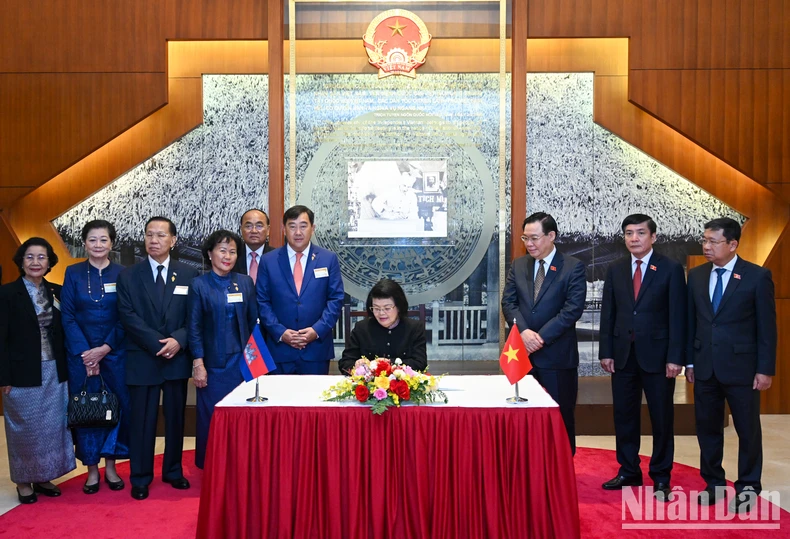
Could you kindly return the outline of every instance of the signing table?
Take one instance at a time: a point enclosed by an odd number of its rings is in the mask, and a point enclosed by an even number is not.
[[[447,376],[439,383],[450,401],[446,404],[393,407],[381,416],[373,416],[369,407],[356,403],[329,403],[321,401],[321,392],[340,380],[340,376],[265,376],[260,379],[261,395],[270,398],[265,404],[249,404],[246,399],[254,394],[255,382],[242,384],[217,405],[211,424],[199,512],[197,537],[224,538],[456,538],[579,537],[579,521],[575,475],[567,435],[557,405],[531,376],[519,382],[521,394],[530,400],[527,404],[509,405],[504,400],[514,392],[504,376]]]

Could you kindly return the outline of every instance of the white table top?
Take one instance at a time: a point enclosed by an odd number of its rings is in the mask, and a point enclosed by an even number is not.
[[[514,388],[509,383],[504,375],[493,375],[487,376],[444,376],[439,385],[439,389],[445,392],[449,404],[440,403],[427,405],[472,408],[536,408],[557,407],[556,403],[532,376],[527,376],[519,382],[520,395],[529,401],[518,405],[506,403],[505,398],[515,395]],[[341,380],[343,376],[274,375],[260,377],[260,395],[269,398],[266,403],[249,403],[245,400],[255,394],[255,381],[242,383],[215,406],[222,407],[261,407],[265,406],[286,407],[313,407],[366,406],[356,401],[328,402],[321,400],[321,393]]]

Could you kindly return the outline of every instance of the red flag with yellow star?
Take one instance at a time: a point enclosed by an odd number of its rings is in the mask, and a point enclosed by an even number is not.
[[[520,333],[515,323],[511,330],[500,357],[500,367],[508,379],[511,384],[515,384],[530,372],[532,368],[528,353],[521,338]]]

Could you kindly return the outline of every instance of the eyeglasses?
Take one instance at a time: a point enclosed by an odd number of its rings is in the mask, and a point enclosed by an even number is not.
[[[540,239],[546,235],[547,234],[543,234],[541,235],[536,235],[530,236],[522,235],[521,238],[522,241],[525,242],[537,243]]]
[[[35,255],[29,254],[24,256],[24,260],[28,262],[32,262],[35,260],[42,262],[49,259],[47,258],[50,258],[46,255]]]
[[[713,246],[725,243],[729,243],[730,242],[726,239],[718,240],[717,241],[706,239],[708,238],[700,238],[698,241],[699,244],[703,246],[707,245],[711,245]]]
[[[257,224],[250,223],[246,223],[243,227],[245,231],[250,231],[254,229],[260,231],[261,231],[267,226],[262,223],[255,223]]]
[[[370,310],[375,314],[380,314],[389,313],[395,309],[397,308],[393,305],[388,305],[383,307],[373,306]]]

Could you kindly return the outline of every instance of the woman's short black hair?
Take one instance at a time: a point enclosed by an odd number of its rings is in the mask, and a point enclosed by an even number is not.
[[[233,242],[236,244],[237,254],[241,255],[244,244],[241,238],[236,234],[228,230],[220,229],[209,235],[204,241],[201,247],[201,251],[205,262],[210,263],[209,254],[219,243],[228,242]]]
[[[408,302],[405,293],[399,284],[392,279],[384,278],[379,281],[373,286],[368,295],[366,303],[367,310],[372,314],[373,299],[393,299],[398,312],[399,317],[405,317],[408,310]]]
[[[31,237],[20,245],[13,257],[13,261],[17,266],[21,275],[24,276],[24,257],[28,249],[33,246],[46,247],[49,263],[49,268],[45,274],[48,274],[51,270],[58,262],[58,258],[49,242],[43,238],[39,237]]]
[[[116,239],[116,230],[113,224],[105,220],[92,220],[85,224],[81,234],[83,242],[86,242],[90,231],[98,229],[106,229],[111,242],[114,244]]]

